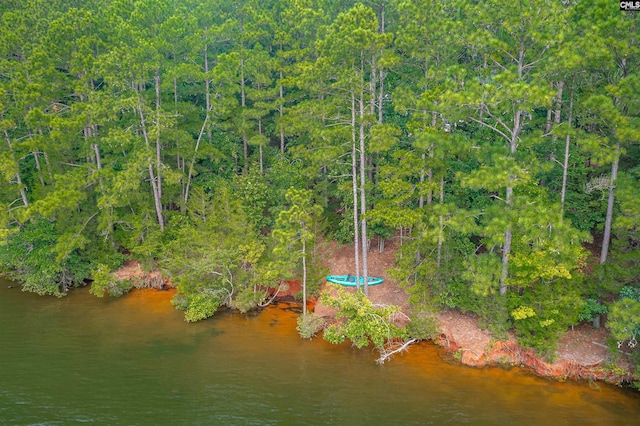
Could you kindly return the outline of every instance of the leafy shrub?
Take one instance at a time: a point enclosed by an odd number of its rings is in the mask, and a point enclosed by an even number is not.
[[[607,326],[610,330],[619,347],[626,341],[626,345],[631,349],[636,349],[637,345],[637,338],[640,337],[640,298],[637,289],[627,286],[620,291],[620,299],[611,305]]]
[[[124,280],[120,280],[112,273],[107,265],[99,264],[96,269],[92,271],[93,282],[92,283],[89,292],[93,295],[99,297],[103,297],[106,292],[111,296],[115,297],[119,297],[127,293],[131,289],[132,285],[130,281]]]
[[[509,331],[512,326],[512,322],[506,305],[507,301],[505,298],[496,294],[492,294],[487,297],[477,297],[477,307],[474,312],[480,316],[479,326],[485,328],[497,339],[507,339]]]
[[[624,286],[621,290],[619,295],[620,299],[628,298],[636,301],[640,301],[640,290],[637,288],[630,286]]]
[[[324,339],[337,345],[347,339],[351,340],[356,347],[361,348],[371,343],[377,348],[382,348],[386,341],[396,338],[404,338],[407,334],[406,330],[394,323],[394,315],[401,311],[399,307],[390,305],[381,306],[372,304],[370,300],[360,291],[354,294],[350,293],[335,285],[329,287],[334,290],[335,295],[331,295],[327,292],[323,293],[321,297],[322,303],[336,309],[336,317],[338,321],[326,327],[324,331]]]
[[[606,305],[601,304],[598,300],[591,298],[586,299],[585,303],[582,308],[578,314],[578,320],[581,322],[588,322],[592,321],[599,315],[606,314],[608,310]]]
[[[546,357],[549,361],[553,360],[558,342],[568,327],[576,322],[580,308],[578,288],[571,280],[559,280],[558,281],[523,290],[520,296],[515,291],[508,295],[509,314],[513,320],[514,329],[519,344],[526,348],[532,348],[539,354]]]
[[[431,340],[438,336],[438,321],[436,317],[424,311],[420,311],[411,316],[411,320],[407,327],[408,335],[412,338],[423,340]]]
[[[7,277],[22,283],[22,290],[44,295],[64,296],[66,291],[71,287],[79,285],[89,276],[89,261],[83,257],[81,249],[87,242],[81,235],[63,234],[57,230],[55,224],[45,219],[38,219],[26,224],[20,231],[10,234],[0,246],[0,268]]]
[[[529,306],[521,306],[511,312],[511,315],[514,319],[514,325],[519,343],[526,348],[531,348],[551,361],[554,359],[554,353],[557,347],[557,343],[566,328],[559,326],[560,322],[559,312],[557,310],[541,311],[537,312]]]
[[[439,294],[439,303],[444,306],[451,309],[458,308],[462,308],[463,304],[463,294],[466,293],[466,285],[458,281],[452,281],[446,284],[446,290]]]
[[[452,309],[458,309],[464,312],[472,312],[479,313],[482,299],[478,294],[473,291],[471,286],[464,282],[456,280],[447,282],[445,289],[439,296],[439,300],[442,305]]]
[[[171,300],[171,303],[177,310],[184,311],[188,308],[189,304],[189,300],[188,299],[185,295],[180,293],[176,293]]]
[[[316,335],[324,326],[325,322],[323,318],[319,316],[314,313],[308,313],[308,314],[299,316],[297,320],[297,326],[296,328],[302,338],[310,339]]]
[[[254,228],[247,221],[240,204],[231,194],[228,188],[219,187],[214,197],[201,191],[194,190],[187,209],[189,220],[173,232],[173,239],[164,245],[159,262],[163,265],[164,271],[183,297],[174,299],[174,305],[180,309],[184,309],[186,321],[191,322],[211,317],[222,304],[233,307],[245,312],[255,306],[264,296],[261,292],[253,292],[259,272],[258,265],[265,247]]]
[[[190,298],[188,305],[185,311],[185,321],[190,322],[194,322],[205,319],[211,316],[213,316],[218,309],[223,304],[223,300],[217,293],[211,292],[202,292]]]
[[[245,313],[257,307],[256,306],[260,303],[264,301],[265,297],[265,293],[262,291],[255,291],[253,287],[245,287],[240,290],[230,304],[232,308],[238,309],[241,313]]]

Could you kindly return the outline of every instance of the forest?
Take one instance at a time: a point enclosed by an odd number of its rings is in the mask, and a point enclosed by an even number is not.
[[[117,296],[149,283],[115,279],[113,272],[131,258],[163,273],[179,290],[172,303],[192,322],[212,316],[222,305],[246,312],[265,303],[286,280],[304,278],[304,296],[316,294],[324,275],[316,249],[319,238],[354,244],[355,275],[368,276],[367,252],[392,237],[401,241],[392,275],[410,296],[414,328],[394,331],[396,336],[421,337],[420,318],[442,307],[475,313],[496,337],[513,329],[521,345],[549,355],[566,328],[584,321],[598,325],[605,314],[613,346],[632,352],[640,365],[640,207],[640,13],[620,10],[617,2],[598,0],[536,0],[504,3],[493,0],[374,0],[361,2],[316,0],[4,0],[0,5],[0,270],[27,291],[56,296],[90,281],[92,294]]]

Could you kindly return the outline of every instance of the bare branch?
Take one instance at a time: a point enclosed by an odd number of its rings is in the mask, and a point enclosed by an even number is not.
[[[503,132],[496,128],[496,127],[484,122],[481,120],[476,119],[473,117],[469,116],[468,118],[473,121],[486,127],[490,128],[510,142],[511,139]]]
[[[260,307],[265,307],[272,303],[279,294],[280,292],[286,285],[285,283],[281,282],[277,289],[275,293],[271,298],[271,299],[266,302],[260,303],[257,305]]]
[[[379,364],[382,364],[396,354],[404,351],[412,344],[418,341],[418,339],[413,338],[406,341],[399,342],[395,341],[394,342],[390,342],[384,347],[380,349],[380,357],[375,361]]]

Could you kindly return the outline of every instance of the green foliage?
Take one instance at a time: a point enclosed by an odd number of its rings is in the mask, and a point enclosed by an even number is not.
[[[590,322],[594,320],[598,316],[604,314],[608,312],[607,306],[602,304],[596,299],[588,298],[585,302],[582,308],[578,314],[578,320],[581,322]]]
[[[423,340],[434,340],[439,334],[439,324],[437,318],[432,314],[425,311],[418,311],[411,315],[409,324],[407,326],[407,333],[408,337]]]
[[[624,286],[620,292],[619,299],[610,305],[607,326],[611,332],[612,337],[617,341],[618,349],[624,344],[636,354],[640,351],[637,344],[640,336],[640,289],[630,286]],[[635,363],[640,367],[640,362]]]
[[[321,297],[322,303],[336,309],[336,322],[327,326],[324,331],[324,339],[335,344],[341,343],[346,339],[350,340],[358,349],[372,344],[377,348],[382,348],[388,340],[407,337],[407,330],[395,324],[395,316],[400,312],[400,308],[392,305],[374,305],[362,292],[350,293],[342,288],[335,285],[330,285],[330,291],[325,291]],[[331,291],[335,296],[329,295]]]
[[[512,316],[514,320],[522,320],[536,316],[535,311],[530,306],[526,306],[520,305],[522,306],[519,306],[511,312],[511,316]]]
[[[485,253],[470,259],[467,270],[463,272],[462,277],[471,284],[473,291],[479,295],[486,296],[496,293],[498,288],[498,278],[500,275],[501,262],[499,257],[490,253]]]
[[[261,229],[264,227],[272,225],[273,221],[267,214],[268,201],[270,190],[268,183],[265,178],[258,169],[252,168],[248,174],[244,175],[236,175],[235,180],[236,194],[242,202],[247,217],[255,229]]]
[[[9,235],[4,244],[0,246],[0,267],[10,278],[21,282],[23,290],[45,295],[63,296],[70,287],[82,284],[84,279],[89,276],[89,261],[83,257],[78,249],[65,250],[64,256],[57,250],[60,234],[56,229],[55,224],[45,219],[40,219],[26,224],[23,230]]]
[[[322,214],[322,208],[319,204],[314,204],[311,191],[305,190],[298,190],[294,188],[290,188],[286,194],[286,199],[290,205],[289,209],[281,211],[276,222],[277,227],[274,231],[274,236],[279,244],[275,250],[280,254],[287,252],[296,252],[295,247],[303,242],[309,244],[314,240],[315,236],[314,232],[317,219]],[[306,252],[301,254],[306,257]]]
[[[519,295],[510,293],[508,300],[510,316],[513,320],[513,326],[519,343],[526,348],[532,348],[551,361],[557,348],[557,343],[569,326],[576,323],[583,306],[580,296],[580,284],[569,280],[559,280],[552,283],[541,285],[526,289]]]
[[[503,339],[508,338],[508,333],[514,322],[510,319],[508,301],[504,298],[496,294],[492,294],[488,296],[481,297],[477,293],[476,295],[473,312],[479,316],[479,325],[487,330],[497,339]],[[469,301],[474,301],[471,297]]]
[[[258,265],[264,251],[264,246],[252,226],[247,220],[240,202],[232,198],[228,190],[220,186],[214,199],[199,191],[195,191],[188,207],[189,221],[179,226],[163,249],[160,261],[181,295],[176,301],[176,306],[185,310],[185,319],[190,322],[204,319],[214,314],[218,308],[224,305],[237,308],[245,312],[264,300],[264,292],[260,292],[256,287],[258,275]]]
[[[131,289],[132,285],[128,280],[119,280],[107,265],[100,264],[92,271],[91,275],[93,279],[89,292],[98,297],[103,297],[106,292],[110,295],[108,296],[119,297],[127,293]]]
[[[307,261],[315,243],[318,224],[318,219],[322,213],[322,206],[314,204],[311,190],[298,190],[292,187],[287,192],[285,197],[291,208],[281,211],[276,222],[276,227],[271,234],[275,242],[273,253],[277,258],[277,263],[280,267],[279,272],[286,268],[293,269],[299,261],[302,266],[302,296],[304,307],[303,315],[306,315],[307,281],[308,272]],[[319,263],[319,259],[312,259],[309,263],[313,265]],[[287,276],[281,276],[282,280]]]
[[[638,345],[638,339],[640,336],[640,291],[630,288],[624,291],[625,296],[621,295],[620,299],[610,305],[607,327],[611,332],[612,337],[616,342],[617,349],[624,348],[631,351],[631,360],[635,365],[635,382],[636,388],[640,382],[640,376],[638,373],[640,370],[640,348]]]
[[[325,322],[324,318],[313,313],[308,314],[299,316],[297,320],[297,326],[296,328],[302,338],[310,339],[316,335],[324,326]]]
[[[439,303],[443,306],[452,309],[458,308],[463,311],[468,311],[472,309],[473,303],[467,300],[472,293],[469,288],[465,283],[458,281],[450,281],[446,286],[444,290],[439,295]]]
[[[621,299],[628,298],[636,301],[640,301],[640,289],[637,288],[632,286],[624,286],[620,291],[619,298]]]
[[[204,290],[190,297],[189,296],[188,304],[185,310],[185,321],[190,322],[194,322],[202,320],[214,315],[218,309],[227,299],[227,294],[223,291],[208,291]]]
[[[265,294],[263,291],[259,291],[253,287],[245,287],[238,290],[234,298],[229,302],[229,306],[236,309],[242,313],[246,313],[251,310],[254,309],[261,303],[265,300]]]
[[[323,284],[326,280],[326,277],[329,273],[330,269],[322,264],[322,259],[316,249],[316,252],[311,254],[311,260],[307,266],[307,281],[306,286],[307,298],[318,297]],[[298,295],[297,299],[302,300],[302,295]]]

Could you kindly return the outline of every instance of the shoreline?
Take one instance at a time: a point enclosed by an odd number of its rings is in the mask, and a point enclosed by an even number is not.
[[[488,331],[480,329],[472,316],[455,311],[444,311],[437,315],[440,324],[438,337],[430,341],[434,344],[443,348],[445,352],[461,365],[474,368],[497,367],[517,367],[526,369],[538,376],[561,381],[571,380],[578,381],[600,381],[605,383],[623,387],[632,387],[633,373],[628,370],[630,365],[624,358],[616,363],[609,361],[607,356],[598,358],[595,362],[587,363],[581,362],[571,358],[574,354],[570,352],[561,354],[557,352],[558,358],[553,362],[548,362],[542,357],[536,354],[533,349],[526,349],[517,343],[515,337],[511,336],[508,340],[494,340]],[[320,314],[325,320],[334,318],[330,308],[325,307],[315,297],[308,301],[308,308],[314,312],[318,309]],[[445,319],[451,315],[468,320],[462,323],[468,328],[462,330],[445,326],[449,322]],[[287,294],[275,299],[279,301],[301,303],[291,294]],[[628,368],[626,369],[617,365],[622,362]],[[608,347],[601,348],[609,353]],[[411,345],[406,350],[411,351]]]
[[[478,352],[472,349],[466,348],[457,342],[450,335],[442,334],[433,341],[436,344],[444,347],[446,351],[463,365],[477,368],[501,366],[515,366],[527,369],[538,376],[562,381],[569,380],[575,380],[600,381],[619,386],[631,386],[633,375],[615,364],[608,364],[606,358],[592,364],[584,364],[568,358],[558,359],[550,364],[532,350],[523,348],[513,340],[491,342],[488,350]]]
[[[557,359],[550,363],[530,349],[526,349],[517,344],[516,339],[512,336],[506,341],[495,340],[489,332],[480,328],[474,316],[451,310],[437,313],[439,336],[431,341],[442,348],[463,366],[480,368],[487,367],[506,367],[515,366],[528,369],[536,375],[562,381],[569,379],[575,380],[599,381],[620,386],[630,385],[633,381],[633,372],[626,356],[622,355],[619,359],[612,361],[608,346],[588,340],[581,345],[589,344],[593,347],[598,345],[591,357],[586,358],[584,353],[577,354],[576,347],[571,341],[565,342],[566,348],[562,353],[556,351]],[[387,281],[387,287],[379,286],[370,288],[370,298],[378,303],[395,304],[402,300],[403,291]],[[171,283],[161,278],[158,271],[145,273],[136,262],[128,262],[125,268],[126,272],[121,270],[118,274],[119,279],[135,277],[144,280],[147,273],[155,281],[159,279],[164,283],[163,289],[156,287],[156,291],[162,291],[173,287]],[[307,309],[329,320],[334,314],[331,309],[321,304],[318,297],[307,299]],[[274,300],[301,303],[295,297],[300,288],[298,280],[290,280],[288,290]],[[399,303],[406,314],[409,307],[404,303]],[[391,300],[386,300],[391,292]],[[570,329],[564,334],[570,334]]]

